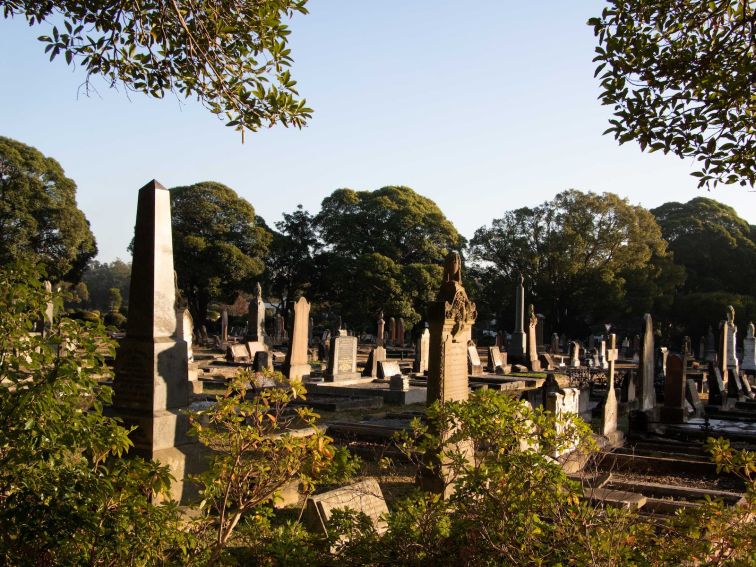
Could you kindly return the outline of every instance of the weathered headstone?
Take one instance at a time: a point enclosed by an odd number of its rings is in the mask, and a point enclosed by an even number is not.
[[[468,345],[468,374],[480,374],[482,371],[482,366],[480,358],[477,349],[477,347],[472,343]]]
[[[716,362],[717,367],[719,368],[721,377],[724,384],[727,384],[729,373],[728,371],[729,365],[728,366],[729,355],[728,351],[729,347],[729,337],[730,333],[729,324],[729,320],[724,320],[721,325]],[[726,398],[726,392],[723,391],[723,394]]]
[[[551,412],[558,420],[565,417],[570,414],[574,414],[579,415],[579,401],[580,391],[575,388],[565,388],[564,390],[556,391],[549,393],[545,401],[546,410]],[[553,449],[551,456],[557,458],[574,450],[579,442],[578,437],[573,440],[566,440],[563,447]],[[568,424],[559,422],[556,424],[557,430],[557,434],[562,434],[568,430]]]
[[[580,367],[580,351],[581,347],[579,341],[572,341],[570,344],[570,368],[576,368]]]
[[[544,338],[545,318],[543,314],[538,313],[536,316],[537,325],[536,326],[536,343],[538,351],[543,351],[545,348]]]
[[[137,426],[130,436],[134,446],[132,453],[168,465],[177,481],[172,486],[172,497],[181,500],[187,454],[183,447],[194,445],[187,436],[188,420],[181,412],[189,403],[188,359],[186,342],[176,338],[177,323],[173,260],[170,202],[170,193],[155,180],[140,188],[137,209],[126,337],[121,340],[116,353],[113,409],[122,419],[126,427]]]
[[[383,311],[380,311],[377,321],[376,344],[377,347],[384,347],[385,322],[383,316]]]
[[[223,309],[221,316],[221,340],[223,344],[228,343],[229,332],[228,325],[228,313],[227,309]]]
[[[404,322],[403,318],[399,318],[396,327],[397,331],[396,342],[396,346],[400,347],[404,347],[405,333],[405,329]]]
[[[502,353],[497,347],[488,347],[488,358],[486,370],[490,372],[496,373],[499,369],[503,369],[506,364],[506,353]]]
[[[560,351],[559,336],[557,333],[553,333],[551,337],[551,339],[550,350],[551,354],[560,354]]]
[[[529,307],[529,319],[527,341],[527,349],[528,367],[531,372],[537,372],[541,370],[541,366],[538,355],[536,336],[536,330],[538,322],[537,315],[536,317],[532,303]]]
[[[739,373],[739,365],[737,357],[737,327],[735,323],[735,313],[733,305],[729,305],[727,309],[728,334],[727,337],[727,367],[736,377]]]
[[[310,305],[304,297],[300,297],[297,301],[291,303],[291,336],[284,364],[284,373],[290,380],[301,379],[310,375],[310,366],[308,362],[307,347],[307,330],[309,317]]]
[[[687,379],[686,382],[686,391],[685,396],[687,401],[693,408],[697,417],[703,416],[704,408],[699,396],[695,380]]]
[[[226,360],[233,362],[243,362],[251,360],[249,351],[246,344],[238,343],[227,345],[226,350]]]
[[[327,526],[332,516],[334,510],[345,509],[363,513],[370,519],[374,527],[379,534],[385,532],[387,528],[385,518],[388,514],[388,509],[379,485],[375,479],[370,478],[351,485],[338,488],[318,495],[312,496],[307,499],[303,520],[305,524],[310,530],[327,535]]]
[[[275,317],[274,335],[273,342],[274,344],[279,345],[283,344],[285,341],[285,321],[283,316],[281,313],[277,313]],[[307,321],[303,322],[304,334],[304,341],[307,337]]]
[[[717,358],[717,343],[712,326],[710,325],[708,329],[706,341],[705,362],[716,362]]]
[[[352,380],[361,377],[356,369],[357,353],[357,338],[343,334],[333,338],[331,342],[331,351],[328,366],[325,377],[326,381],[333,382],[348,380]]]
[[[428,372],[429,351],[430,333],[428,327],[426,326],[419,338],[416,345],[415,360],[413,370],[419,374],[424,374]]]
[[[708,401],[709,405],[718,406],[723,406],[726,402],[726,392],[720,368],[713,362],[710,365],[708,376]]]
[[[743,341],[743,354],[742,371],[756,372],[756,338],[754,335],[754,325],[752,322],[748,324],[747,335]]]
[[[664,385],[664,403],[660,411],[660,418],[666,423],[684,423],[687,419],[687,413],[685,405],[686,399],[686,389],[687,385],[686,376],[686,365],[684,357],[673,354],[667,358],[667,370]]]
[[[521,360],[525,357],[527,348],[526,343],[526,334],[524,328],[525,307],[524,294],[524,277],[519,273],[516,289],[515,298],[515,327],[509,347],[509,353],[515,361]]]
[[[639,410],[644,411],[652,410],[655,407],[656,397],[654,386],[654,373],[655,369],[654,358],[654,345],[653,324],[652,319],[650,314],[645,314],[643,320],[643,336],[640,345],[640,375],[638,397],[640,404]]]
[[[396,341],[397,328],[396,321],[394,317],[390,317],[388,324],[388,336],[389,334],[388,345],[391,346],[395,346],[396,344],[395,339]]]
[[[389,386],[390,390],[402,391],[405,392],[409,391],[410,387],[409,377],[404,375],[399,374],[397,375],[395,374],[390,377],[389,382]]]

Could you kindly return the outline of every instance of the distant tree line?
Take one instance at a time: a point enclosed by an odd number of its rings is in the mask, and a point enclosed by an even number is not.
[[[204,182],[171,189],[175,264],[180,297],[197,321],[206,321],[211,304],[229,304],[261,282],[266,299],[281,306],[304,293],[317,307],[316,318],[329,325],[339,318],[354,331],[373,331],[378,314],[403,319],[408,329],[422,322],[440,284],[442,259],[451,249],[461,252],[466,261],[466,287],[479,306],[478,328],[512,330],[514,319],[514,286],[518,274],[525,276],[527,301],[546,317],[547,330],[578,338],[602,330],[607,323],[632,333],[644,312],[653,313],[664,338],[678,340],[684,333],[697,338],[721,318],[726,305],[734,305],[740,323],[756,318],[756,228],[740,218],[734,209],[709,198],[697,197],[686,203],[670,202],[650,211],[615,195],[568,190],[539,205],[507,211],[476,231],[468,243],[433,201],[404,186],[389,186],[373,191],[338,189],[324,199],[316,215],[299,206],[270,227],[244,198],[220,183]],[[0,256],[5,262],[29,258],[44,266],[48,278],[73,290],[71,307],[120,325],[127,310],[130,265],[120,259],[104,264],[93,259],[97,247],[85,216],[75,204],[75,183],[65,176],[59,164],[33,148],[6,138],[0,138],[0,224]]]

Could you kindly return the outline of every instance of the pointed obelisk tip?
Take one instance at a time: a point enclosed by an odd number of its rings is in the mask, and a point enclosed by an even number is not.
[[[143,187],[139,190],[145,189],[166,190],[166,188],[156,180],[154,179],[150,181]]]

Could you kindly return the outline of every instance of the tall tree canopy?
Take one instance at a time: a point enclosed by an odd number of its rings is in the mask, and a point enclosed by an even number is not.
[[[681,157],[693,157],[699,161],[699,186],[715,185],[719,182],[754,186],[756,182],[756,98],[754,92],[756,81],[756,4],[751,0],[609,0],[600,18],[592,18],[589,22],[598,38],[596,75],[601,74],[601,101],[615,110],[609,130],[621,144],[636,139],[644,149],[670,151]]]
[[[311,111],[299,97],[289,70],[292,60],[287,41],[290,31],[283,21],[297,13],[306,14],[306,0],[215,0],[192,2],[186,0],[133,2],[129,0],[102,2],[90,0],[54,0],[47,2],[32,0],[0,0],[4,17],[23,16],[29,24],[49,28],[48,34],[40,37],[51,60],[62,54],[68,64],[81,66],[86,72],[86,87],[93,76],[101,76],[111,85],[161,98],[169,91],[188,98],[195,97],[213,113],[225,116],[227,125],[254,131],[263,126],[279,123],[301,127],[310,116]]]
[[[111,262],[100,262],[94,259],[88,264],[82,278],[87,287],[88,297],[87,306],[105,313],[111,310],[112,289],[117,289],[120,293],[122,300],[128,300],[129,295],[131,272],[131,264],[117,259]]]
[[[669,202],[651,211],[661,228],[663,237],[667,240],[677,263],[684,267],[687,274],[685,284],[676,297],[671,319],[677,324],[679,332],[693,335],[704,334],[710,324],[714,324],[724,316],[724,308],[730,304],[735,306],[740,323],[747,323],[748,319],[756,316],[756,302],[753,298],[756,294],[756,229],[741,218],[733,208],[708,198],[698,197],[686,203]]]
[[[76,204],[76,183],[66,176],[63,169],[58,162],[45,156],[35,148],[5,137],[0,137],[0,264],[22,259],[43,264],[50,279],[78,282],[86,264],[97,252],[95,240],[85,216]]]
[[[272,237],[262,219],[256,216],[252,205],[229,188],[217,182],[202,182],[190,186],[178,187],[171,190],[174,261],[179,287],[197,324],[206,320],[208,306],[213,299],[231,302],[238,291],[252,291],[258,276],[264,271],[263,261]]]
[[[314,259],[318,273],[318,299],[329,302],[350,325],[373,330],[375,316],[381,309],[388,316],[403,317],[408,325],[416,323],[424,316],[425,308],[440,284],[443,259],[448,251],[461,249],[464,240],[434,202],[404,186],[388,186],[375,191],[358,191],[339,189],[323,200],[321,209],[314,220],[324,249]]]
[[[661,301],[670,301],[670,295],[681,282],[683,272],[673,265],[659,228],[651,214],[641,207],[632,205],[610,192],[602,195],[568,190],[539,206],[508,211],[502,218],[494,219],[491,226],[478,229],[471,242],[470,257],[475,267],[470,271],[481,284],[478,301],[484,313],[505,318],[499,325],[504,328],[512,328],[506,323],[513,320],[514,281],[519,272],[525,276],[527,301],[548,316],[550,327],[556,331],[583,334],[592,325],[610,322],[616,325],[650,310]]]

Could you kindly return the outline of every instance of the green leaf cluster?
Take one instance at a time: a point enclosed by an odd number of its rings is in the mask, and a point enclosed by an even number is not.
[[[621,144],[635,139],[643,149],[675,154],[682,158],[693,157],[698,163],[698,170],[692,174],[699,179],[699,186],[711,187],[721,183],[753,186],[756,181],[756,97],[754,93],[754,74],[756,70],[756,5],[750,0],[610,0],[600,16],[589,20],[599,44],[596,48],[596,75],[600,77],[602,104],[612,107],[614,117],[605,133],[611,133]]]
[[[306,0],[216,0],[196,3],[183,0],[134,2],[126,0],[105,3],[93,0],[58,0],[54,2],[42,2],[38,0],[2,0],[0,4],[4,17],[22,16],[30,25],[45,26],[51,31],[39,37],[51,59],[63,56],[67,64],[81,66],[86,72],[85,88],[89,91],[91,78],[102,77],[110,87],[123,86],[127,90],[162,98],[168,93],[175,93],[185,98],[195,98],[212,112],[224,118],[228,126],[253,131],[278,123],[302,128],[311,115],[311,110],[299,96],[289,69],[292,63],[291,51],[288,46],[289,27],[283,22],[295,14],[306,14]]]
[[[76,204],[76,183],[67,177],[58,162],[45,156],[34,148],[12,139],[0,136],[0,263],[4,264],[20,260],[43,264],[50,279],[55,282],[62,281],[78,282],[87,262],[97,254],[95,240],[85,216]]]

